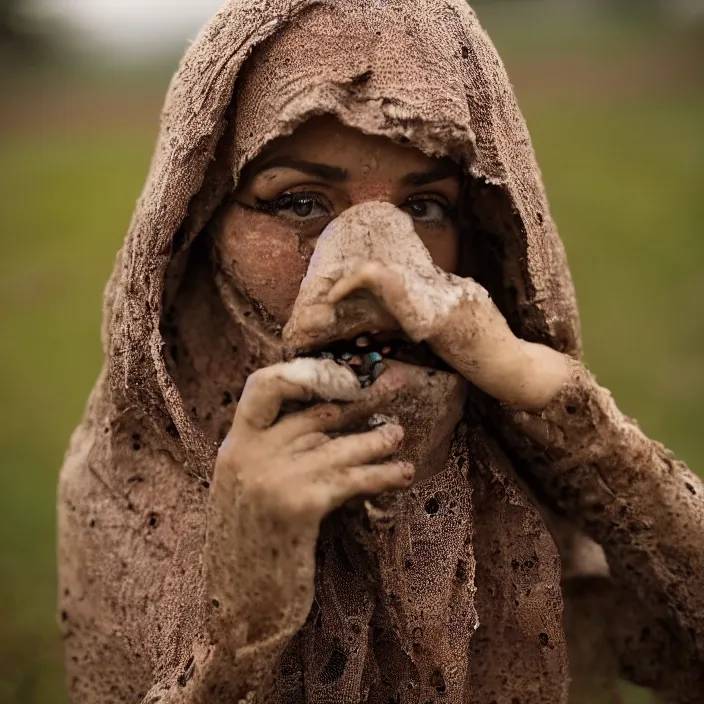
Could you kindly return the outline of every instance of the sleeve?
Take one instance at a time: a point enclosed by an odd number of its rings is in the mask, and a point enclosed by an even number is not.
[[[570,381],[541,413],[526,413],[503,407],[500,425],[504,439],[520,466],[554,510],[565,516],[604,549],[611,577],[608,592],[600,602],[609,606],[602,616],[611,619],[607,631],[620,659],[623,674],[663,692],[664,701],[691,702],[704,700],[704,486],[698,477],[661,444],[646,437],[635,422],[620,413],[608,391],[600,387],[583,365],[572,361]]]
[[[265,601],[250,597],[248,576],[239,574],[237,565],[221,556],[215,561],[209,559],[206,517],[213,506],[212,490],[192,477],[168,455],[140,448],[136,440],[96,465],[91,458],[109,456],[89,451],[94,443],[90,428],[77,430],[59,480],[59,581],[60,623],[65,645],[68,690],[74,704],[205,704],[257,701],[276,685],[277,662],[298,628],[304,608],[267,621],[257,610]],[[234,587],[216,599],[208,586],[226,579],[208,571],[233,568],[226,581]],[[301,575],[310,578],[310,590],[301,589],[303,602],[312,597],[312,575]],[[266,621],[267,627],[247,628]]]

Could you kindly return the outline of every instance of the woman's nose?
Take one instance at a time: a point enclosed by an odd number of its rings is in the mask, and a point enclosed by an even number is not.
[[[365,261],[378,261],[410,266],[420,255],[428,257],[423,244],[416,234],[411,217],[392,204],[376,201],[353,206],[342,213],[326,227],[317,240],[316,246],[289,320],[283,331],[284,340],[295,348],[321,344],[321,340],[343,339],[363,331],[390,329],[395,323],[394,319],[369,292],[359,291],[334,306],[327,301],[328,295],[334,283]]]

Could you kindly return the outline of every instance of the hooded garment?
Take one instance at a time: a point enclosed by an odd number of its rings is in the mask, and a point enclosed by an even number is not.
[[[62,470],[59,499],[61,618],[69,665],[69,688],[76,702],[412,702],[556,704],[568,701],[567,633],[577,632],[571,657],[574,702],[612,696],[619,667],[636,681],[668,691],[675,701],[701,701],[701,593],[678,581],[701,557],[690,534],[704,535],[701,485],[693,475],[622,416],[580,364],[579,324],[572,284],[525,125],[501,62],[470,8],[459,0],[234,0],[225,5],[190,48],[170,88],[150,173],[107,289],[103,333],[106,361]],[[571,382],[542,414],[516,413],[477,395],[453,433],[447,464],[432,477],[387,499],[358,523],[335,513],[321,528],[308,618],[261,640],[243,635],[227,615],[250,603],[250,572],[227,575],[233,588],[216,599],[210,588],[219,564],[203,554],[227,555],[233,547],[213,530],[206,538],[210,483],[218,446],[229,429],[240,393],[251,371],[282,360],[281,331],[217,268],[207,230],[236,184],[241,170],[268,144],[318,114],[333,114],[350,127],[416,146],[430,156],[448,156],[464,166],[470,181],[464,206],[478,274],[518,337],[554,347],[574,358]],[[652,540],[650,513],[670,505],[667,540]],[[600,622],[614,620],[607,643]]]

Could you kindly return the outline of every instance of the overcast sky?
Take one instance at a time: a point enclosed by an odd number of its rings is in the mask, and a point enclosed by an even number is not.
[[[158,52],[166,46],[177,44],[185,45],[186,41],[193,38],[199,29],[225,1],[223,0],[43,0],[43,4],[51,13],[67,19],[90,37],[92,41],[124,53],[137,52],[141,53]]]

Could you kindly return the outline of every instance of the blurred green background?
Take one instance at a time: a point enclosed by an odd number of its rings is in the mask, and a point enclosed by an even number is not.
[[[0,459],[0,704],[60,704],[64,702],[60,645],[54,620],[55,578],[54,486],[70,432],[76,425],[101,362],[99,335],[102,290],[144,179],[168,77],[195,26],[210,14],[198,0],[172,4],[170,12],[184,11],[188,17],[157,44],[149,39],[154,24],[139,25],[141,14],[152,1],[94,0],[93,6],[120,5],[123,25],[101,26],[81,16],[81,2],[46,2],[35,7],[27,0],[0,0],[0,233],[0,308],[4,331],[0,351]],[[701,236],[704,213],[704,93],[704,7],[697,1],[487,0],[474,4],[505,59],[530,126],[556,219],[567,247],[581,305],[587,363],[627,413],[697,470],[704,468],[704,443],[699,435],[704,414],[704,247]],[[628,688],[625,702],[649,702],[647,694]]]

